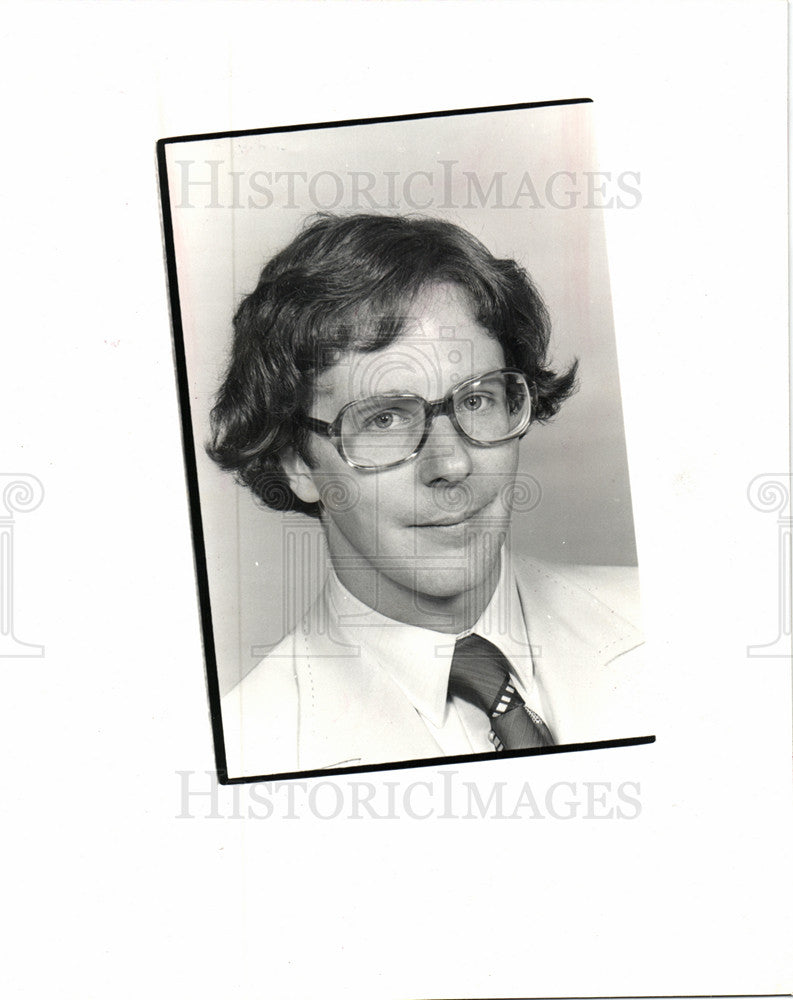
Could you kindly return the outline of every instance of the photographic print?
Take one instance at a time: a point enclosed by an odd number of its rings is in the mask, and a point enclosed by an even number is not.
[[[640,175],[597,171],[591,101],[579,100],[163,140],[159,147],[184,437],[218,772],[226,781],[527,753],[650,739],[633,526],[603,223],[604,210],[629,211],[641,202]]]

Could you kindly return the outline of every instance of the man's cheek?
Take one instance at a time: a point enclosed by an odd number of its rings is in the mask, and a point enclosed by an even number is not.
[[[359,502],[354,509],[345,514],[344,518],[343,529],[348,538],[352,541],[357,551],[368,558],[376,555],[380,545],[379,541],[382,520],[380,512],[375,508],[368,507],[365,503]]]

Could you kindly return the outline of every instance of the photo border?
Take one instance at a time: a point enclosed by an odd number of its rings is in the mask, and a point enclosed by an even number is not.
[[[219,785],[232,785],[264,781],[397,770],[446,764],[476,762],[652,744],[657,740],[655,734],[593,742],[554,745],[549,747],[424,758],[363,765],[234,777],[228,775],[222,719],[220,693],[203,525],[200,504],[198,478],[177,270],[174,231],[166,155],[167,147],[181,143],[419,120],[442,118],[594,103],[592,99],[585,97],[410,113],[396,115],[181,135],[157,140],[156,151],[162,224],[182,439],[196,576],[215,762]]]

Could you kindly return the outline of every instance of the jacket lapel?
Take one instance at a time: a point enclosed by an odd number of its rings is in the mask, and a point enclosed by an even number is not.
[[[622,699],[621,692],[634,686],[625,686],[623,664],[615,665],[616,659],[642,643],[642,635],[638,629],[596,598],[590,591],[544,565],[526,560],[515,565],[518,589],[531,646],[534,672],[543,692],[547,721],[559,743],[584,742],[639,735],[640,723],[631,710],[630,699]],[[635,669],[635,661],[625,658],[625,669]]]
[[[623,693],[634,686],[626,681],[624,669],[635,670],[632,660],[622,655],[642,643],[640,630],[595,597],[589,586],[581,586],[563,573],[531,560],[514,560],[518,591],[531,645],[534,672],[542,690],[548,724],[559,743],[585,742],[640,735],[638,717]],[[334,618],[321,600],[295,637],[295,671],[300,693],[299,767],[306,770],[439,757],[443,753],[408,698],[362,647],[354,646],[334,624]]]
[[[332,616],[328,616],[320,630],[315,622],[296,636],[296,673],[300,692],[299,751],[300,769],[329,768],[361,764],[395,762],[441,756],[442,752],[414,707],[399,688],[362,647],[352,645],[334,625]]]

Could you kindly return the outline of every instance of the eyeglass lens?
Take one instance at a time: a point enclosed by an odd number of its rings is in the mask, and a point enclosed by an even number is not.
[[[344,412],[340,430],[341,443],[346,457],[357,465],[374,468],[395,464],[408,458],[416,449],[424,436],[426,419],[425,401],[417,396],[384,395],[357,401]],[[464,383],[455,390],[452,400],[454,418],[462,431],[472,442],[488,445],[517,436],[526,428],[530,411],[530,399],[525,378],[517,373],[495,372],[481,378]]]

